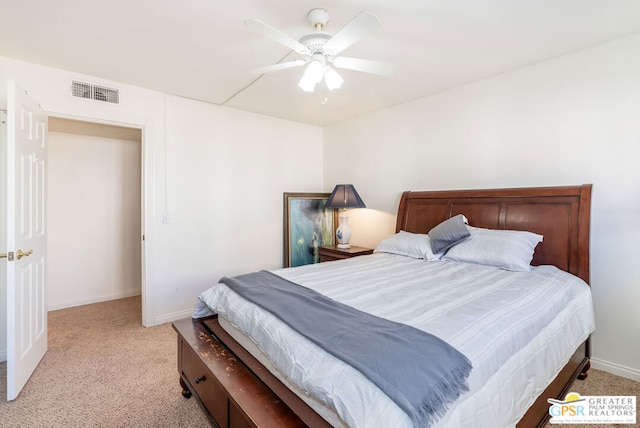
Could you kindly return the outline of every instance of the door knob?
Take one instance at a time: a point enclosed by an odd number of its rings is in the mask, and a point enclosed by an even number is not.
[[[34,252],[33,251],[32,249],[27,250],[29,251],[24,252],[20,249],[19,248],[16,252],[16,256],[19,261],[22,257],[25,257],[30,255]]]

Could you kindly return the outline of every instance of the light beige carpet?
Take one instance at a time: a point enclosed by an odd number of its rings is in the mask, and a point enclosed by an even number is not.
[[[139,297],[119,300],[49,312],[49,350],[16,400],[6,403],[6,362],[0,365],[0,427],[210,427],[209,422],[195,400],[182,398],[176,359],[176,335],[169,323],[148,329],[141,325],[141,301]]]
[[[176,335],[169,323],[148,329],[141,326],[140,297],[125,299],[49,312],[49,350],[18,398],[12,402],[6,402],[6,363],[0,363],[0,427],[195,427],[210,427],[208,420],[193,398],[188,400],[182,397],[178,379],[176,356]],[[587,380],[574,382],[572,390],[582,395],[634,395],[640,397],[640,383],[592,369]],[[601,428],[607,425],[570,425],[574,428]]]

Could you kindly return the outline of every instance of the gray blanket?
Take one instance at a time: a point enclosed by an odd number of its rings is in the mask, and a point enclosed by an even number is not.
[[[437,337],[412,327],[380,318],[335,301],[312,290],[291,282],[267,271],[261,271],[232,278],[222,278],[221,282],[246,299],[262,307],[283,321],[296,331],[329,353],[355,368],[376,385],[411,417],[416,427],[428,427],[446,412],[448,405],[469,389],[465,381],[472,368],[470,361],[457,350]]]

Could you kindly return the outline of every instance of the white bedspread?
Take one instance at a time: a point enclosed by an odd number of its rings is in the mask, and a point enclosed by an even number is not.
[[[442,338],[469,358],[474,368],[468,380],[470,391],[462,396],[436,426],[449,427],[513,427],[533,402],[566,363],[575,350],[595,328],[590,288],[581,280],[554,267],[544,266],[522,273],[456,262],[428,262],[401,256],[379,253],[346,260],[274,271],[277,275],[316,290],[336,300],[381,317],[413,326]],[[278,370],[298,387],[333,409],[348,427],[386,426],[391,427],[410,427],[412,422],[389,398],[357,371],[303,338],[272,315],[240,297],[225,286],[218,284],[202,294],[194,311],[194,318],[218,313],[252,339]]]

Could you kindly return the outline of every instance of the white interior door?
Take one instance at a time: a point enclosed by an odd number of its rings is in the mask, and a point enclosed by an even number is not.
[[[47,350],[47,319],[45,277],[46,255],[46,156],[47,116],[27,94],[13,82],[9,80],[7,97],[7,270],[7,399],[12,400],[17,397]]]

